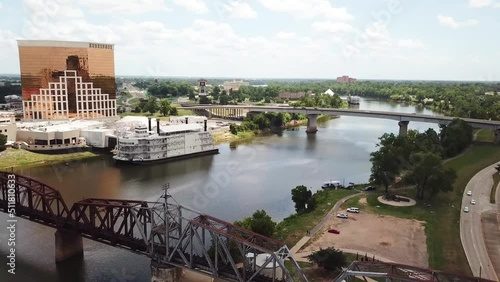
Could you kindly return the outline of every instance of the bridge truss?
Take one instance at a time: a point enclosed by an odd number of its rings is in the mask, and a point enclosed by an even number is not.
[[[351,281],[355,281],[357,277],[362,277],[366,281],[365,277],[376,278],[382,278],[388,281],[409,281],[432,282],[494,282],[490,280],[464,276],[426,269],[405,265],[381,262],[363,262],[355,261],[334,280],[336,282]]]
[[[164,194],[165,202],[155,202],[108,199],[85,199],[75,203],[69,210],[58,191],[38,181],[21,175],[0,171],[0,208],[7,213],[9,205],[15,203],[16,216],[21,217],[59,229],[77,232],[87,238],[110,245],[127,249],[147,255],[161,264],[172,265],[200,272],[210,276],[230,281],[308,281],[285,244],[252,232],[219,219],[167,201],[168,195]]]

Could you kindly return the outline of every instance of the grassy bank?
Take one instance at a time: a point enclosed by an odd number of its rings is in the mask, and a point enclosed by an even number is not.
[[[494,183],[493,184],[490,196],[490,203],[495,204],[496,201],[495,198],[496,193],[498,185],[500,182],[500,175],[499,173],[495,173],[493,176]]]
[[[240,142],[252,140],[251,139],[256,136],[253,132],[249,131],[242,132],[238,132],[237,135],[235,135],[231,133],[227,130],[228,131],[222,131],[213,133],[212,136],[214,144],[216,145],[224,143]]]
[[[477,131],[475,141],[480,142],[489,142],[493,143],[494,139],[494,135],[492,130],[486,129],[479,129],[481,130]]]
[[[14,149],[10,148],[0,154],[0,169],[4,170],[13,167],[21,167],[39,165],[57,163],[67,162],[68,161],[86,159],[100,157],[101,155],[90,152],[79,152],[63,154],[46,154],[36,153],[21,149]]]
[[[295,245],[302,237],[306,235],[306,232],[312,230],[326,215],[333,207],[337,201],[344,197],[357,193],[357,191],[345,190],[332,190],[328,189],[326,190],[318,191],[314,196],[317,202],[317,206],[315,210],[308,213],[298,214],[294,214],[286,218],[277,225],[276,238],[284,242],[291,247]]]
[[[426,200],[417,202],[417,205],[410,207],[394,207],[380,203],[377,199],[378,196],[382,195],[382,191],[366,196],[368,205],[362,209],[379,214],[388,215],[404,218],[415,219],[426,222],[425,227],[430,268],[470,275],[472,274],[462,247],[460,236],[459,222],[461,211],[461,202],[465,188],[470,179],[478,172],[484,168],[496,162],[500,161],[500,147],[492,145],[480,145],[471,147],[467,152],[460,156],[447,162],[445,166],[457,170],[457,178],[453,187],[453,191],[446,193],[441,193],[431,201]],[[395,190],[397,194],[404,195],[415,198],[415,190]],[[342,207],[355,206],[359,207],[359,197],[356,197],[346,202]],[[423,202],[432,204],[430,207],[424,206]]]

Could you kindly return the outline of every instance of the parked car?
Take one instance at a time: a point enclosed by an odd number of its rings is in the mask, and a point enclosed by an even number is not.
[[[340,234],[340,231],[336,229],[329,229],[328,232],[334,234]]]
[[[368,191],[375,191],[376,189],[376,187],[372,186],[368,186],[363,190]]]
[[[359,208],[353,207],[351,207],[347,209],[347,212],[355,213],[359,213],[360,212]]]
[[[348,217],[348,215],[344,213],[338,213],[337,216],[339,218],[347,219]]]
[[[464,208],[464,212],[467,213],[469,212],[469,208],[467,206]]]
[[[469,202],[473,205],[477,204],[475,203],[477,202],[473,199]]]
[[[472,191],[468,191],[467,194],[468,196],[472,196]]]

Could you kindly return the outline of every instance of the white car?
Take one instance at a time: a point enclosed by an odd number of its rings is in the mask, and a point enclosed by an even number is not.
[[[468,196],[472,196],[472,191],[468,191],[467,194]]]
[[[467,213],[469,212],[469,208],[467,206],[464,208],[464,212]]]
[[[473,199],[469,202],[473,205],[477,204],[475,203],[477,202]]]
[[[344,213],[338,213],[337,216],[339,218],[347,219],[348,217],[348,215]]]
[[[355,213],[359,213],[359,211],[360,213],[359,208],[353,207],[348,208],[346,211],[348,212]]]

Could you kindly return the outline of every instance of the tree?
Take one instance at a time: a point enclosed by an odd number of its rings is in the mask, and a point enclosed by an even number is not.
[[[163,99],[160,101],[160,105],[159,109],[160,113],[164,116],[168,115],[171,110],[170,101],[169,103],[168,99]]]
[[[446,126],[441,126],[440,139],[441,137],[441,143],[444,149],[445,157],[452,157],[460,153],[472,143],[473,139],[473,130],[471,126],[464,121],[460,119],[454,119],[451,123]]]
[[[216,86],[212,89],[212,93],[211,94],[214,98],[214,100],[218,100],[220,95],[221,91],[219,87],[220,86]]]
[[[453,169],[445,168],[443,162],[442,158],[438,155],[431,152],[419,152],[412,154],[411,158],[412,162],[412,168],[408,170],[404,177],[404,181],[409,184],[415,185],[417,190],[417,197],[423,199],[426,191],[429,197],[435,196],[438,192],[442,191],[444,192],[453,190],[453,184],[456,178],[456,173]]]
[[[210,100],[205,96],[201,96],[200,99],[199,103],[202,104],[210,104]]]
[[[6,150],[5,149],[5,145],[7,141],[7,136],[2,134],[0,134],[0,151]]]
[[[276,227],[276,223],[272,219],[264,210],[258,210],[250,217],[245,218],[241,221],[236,221],[234,224],[257,233],[267,237],[271,237],[274,233]]]
[[[328,271],[340,270],[343,267],[347,265],[347,260],[345,255],[341,251],[336,249],[332,247],[325,249],[321,249],[307,256],[308,260],[314,263]]]
[[[158,110],[157,99],[156,97],[150,97],[147,101],[147,102],[144,106],[143,111],[146,112],[150,112],[151,115],[155,114]]]
[[[312,197],[312,191],[308,190],[306,186],[300,185],[291,190],[292,196],[292,200],[295,204],[295,209],[297,213],[300,213],[306,211],[306,206],[308,202]]]
[[[228,105],[229,101],[230,101],[230,97],[227,95],[222,94],[219,99],[220,106],[221,105]]]
[[[406,158],[405,157],[410,151],[404,137],[395,136],[394,134],[385,134],[379,138],[380,142],[377,146],[379,146],[379,150],[370,154],[372,165],[370,179],[371,183],[384,186],[387,194],[388,192],[388,187],[394,183],[402,168],[401,164],[405,162]]]
[[[177,107],[172,107],[171,105],[169,114],[172,116],[177,116],[178,114],[178,112]]]

